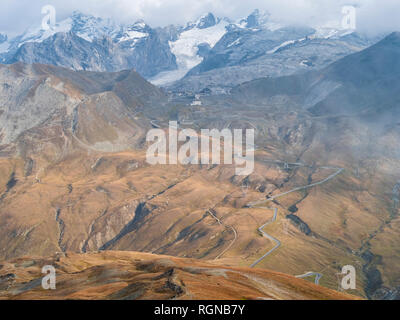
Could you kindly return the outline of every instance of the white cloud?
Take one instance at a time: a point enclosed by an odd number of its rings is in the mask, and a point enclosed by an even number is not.
[[[153,26],[162,26],[170,24],[182,24],[208,12],[212,12],[219,16],[237,19],[247,15],[256,8],[267,10],[276,18],[288,23],[305,24],[316,23],[320,24],[333,19],[340,19],[340,10],[343,5],[358,5],[358,26],[361,31],[375,32],[400,30],[400,22],[398,18],[400,11],[400,0],[245,0],[113,0],[17,0],[2,0],[0,6],[0,32],[5,32],[11,34],[20,32],[29,26],[41,23],[41,9],[43,5],[52,4],[57,8],[57,20],[64,18],[75,10],[104,17],[109,17],[122,22],[131,22],[141,18]]]

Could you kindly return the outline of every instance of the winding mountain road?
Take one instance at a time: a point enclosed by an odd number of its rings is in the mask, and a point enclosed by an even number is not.
[[[270,240],[276,244],[273,248],[260,258],[251,265],[251,268],[253,268],[262,261],[270,254],[281,246],[281,242],[277,239],[273,237],[268,234],[263,230],[266,226],[275,222],[277,218],[278,210],[278,208],[274,208],[274,215],[272,219],[268,222],[259,228],[258,231],[266,238]],[[258,207],[264,209],[271,210],[270,208],[264,207]]]
[[[336,172],[330,175],[326,178],[320,181],[300,187],[298,187],[271,197],[265,200],[263,198],[262,200],[250,203],[246,206],[249,208],[256,208],[270,210],[272,208],[264,207],[260,207],[258,206],[267,202],[271,201],[289,194],[295,192],[311,188],[316,186],[321,185],[331,180],[343,172],[344,168],[333,167],[327,166],[319,167],[319,169],[336,170]],[[254,262],[251,266],[251,268],[254,268],[272,253],[278,249],[281,245],[281,242],[277,239],[266,233],[264,230],[265,227],[275,222],[277,218],[278,210],[277,206],[271,210],[274,210],[274,215],[272,219],[258,229],[261,234],[266,238],[270,240],[276,245],[260,258]],[[319,273],[313,272],[307,272],[307,273],[297,276],[297,278],[304,278],[312,276],[315,276],[315,283],[318,284],[323,275]],[[311,167],[309,166],[300,164],[296,162],[296,166]],[[271,160],[269,162],[275,162],[279,163],[279,161]]]

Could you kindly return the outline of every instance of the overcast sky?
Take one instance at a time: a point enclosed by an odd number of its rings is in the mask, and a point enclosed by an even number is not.
[[[212,12],[221,17],[228,17],[234,19],[242,18],[257,8],[263,10],[268,10],[275,19],[286,23],[309,24],[320,24],[330,21],[341,21],[341,6],[346,5],[357,5],[357,27],[360,32],[387,32],[400,30],[400,0],[349,0],[345,1],[339,0],[0,0],[0,32],[11,34],[20,33],[28,27],[36,24],[40,25],[42,20],[41,9],[44,5],[51,4],[57,9],[57,21],[61,20],[76,10],[102,17],[108,17],[120,22],[132,22],[142,18],[152,26],[162,26],[170,24],[182,24],[195,19],[205,13]]]

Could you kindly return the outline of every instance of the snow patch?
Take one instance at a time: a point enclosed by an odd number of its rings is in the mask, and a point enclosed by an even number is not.
[[[227,22],[222,22],[210,28],[200,29],[196,28],[186,31],[182,33],[177,41],[168,43],[170,44],[171,52],[176,56],[177,60],[178,67],[181,69],[191,69],[197,65],[202,62],[203,58],[197,55],[198,50],[197,46],[203,43],[208,43],[212,49],[218,41],[222,38],[227,31],[226,30]]]
[[[124,32],[123,36],[117,41],[121,42],[133,40],[137,40],[148,36],[148,33],[141,32],[133,30],[129,30],[129,31]]]
[[[293,40],[286,41],[276,47],[271,50],[267,51],[268,54],[272,54],[276,53],[279,49],[283,48],[296,43],[305,41],[307,39],[305,38],[301,38],[303,39]]]
[[[227,46],[227,48],[229,48],[233,46],[239,45],[241,42],[241,38],[239,38],[237,39]]]

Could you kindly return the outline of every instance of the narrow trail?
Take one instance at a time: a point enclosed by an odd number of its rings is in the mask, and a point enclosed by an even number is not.
[[[237,232],[235,228],[229,225],[224,224],[211,210],[206,211],[218,222],[218,224],[223,226],[227,229],[231,229],[234,235],[234,238],[228,247],[213,260],[217,260],[221,258],[226,252],[230,250],[236,241],[238,236]]]
[[[333,179],[344,171],[344,168],[333,167],[329,166],[324,166],[317,169],[336,170],[336,172],[330,175],[326,178],[320,181],[304,186],[298,187],[271,197],[250,203],[246,206],[249,208],[256,208],[269,210],[274,210],[274,215],[272,219],[265,224],[261,226],[258,230],[264,237],[270,240],[276,245],[260,258],[251,265],[251,269],[255,267],[281,246],[281,242],[277,239],[268,234],[263,229],[276,221],[278,212],[278,208],[276,206],[275,208],[261,207],[259,205],[265,204],[265,203],[295,192],[311,188],[316,186],[321,185]],[[315,283],[318,284],[323,275],[319,273],[313,272],[308,272],[302,275],[296,276],[298,278],[304,278],[312,276],[315,276]],[[311,167],[300,163],[295,164],[290,164],[292,165],[304,167]],[[281,163],[280,161],[270,160],[265,162],[270,162]]]

